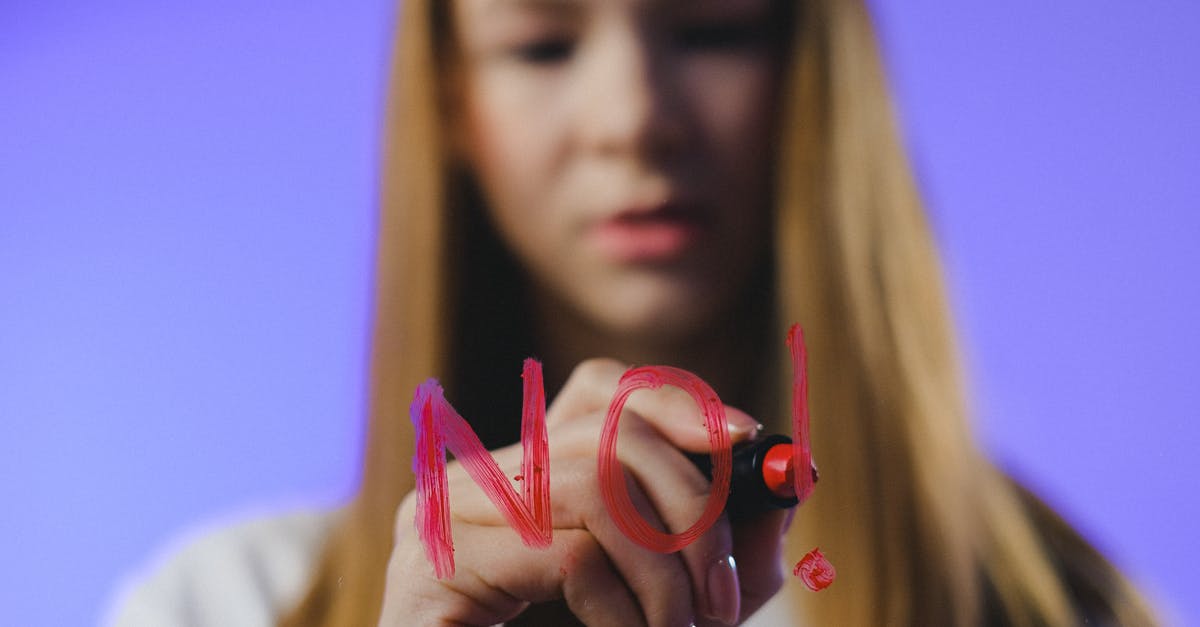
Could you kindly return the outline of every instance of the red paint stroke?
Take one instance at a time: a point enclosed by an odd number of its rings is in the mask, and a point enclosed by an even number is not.
[[[469,425],[445,399],[442,388],[434,378],[419,386],[410,409],[410,417],[415,427],[417,447],[412,464],[417,484],[417,510],[415,524],[437,578],[449,578],[454,576],[453,542],[450,528],[445,449],[451,450],[469,475],[482,489],[528,546],[541,548],[550,547],[552,526],[549,496],[549,453],[545,414],[545,400],[541,364],[532,358],[524,361],[524,392],[521,437],[523,451],[521,481],[524,493],[520,496]]]
[[[620,530],[633,541],[648,549],[662,553],[676,552],[692,543],[711,527],[722,514],[729,494],[732,468],[731,444],[723,405],[714,390],[696,375],[681,369],[663,366],[644,366],[631,369],[623,375],[609,407],[601,435],[598,464],[600,487],[607,510]],[[712,468],[712,489],[705,510],[692,526],[679,534],[668,534],[651,527],[634,507],[627,489],[621,464],[617,461],[616,446],[620,415],[629,396],[638,389],[656,390],[665,385],[670,385],[686,391],[703,411],[711,448]]]
[[[788,333],[787,341],[793,364],[792,412],[794,469],[793,478],[796,496],[801,504],[811,495],[814,489],[813,473],[807,470],[813,467],[809,427],[810,417],[808,399],[807,354],[803,331],[799,324],[793,324]]]
[[[612,400],[601,435],[599,455],[599,481],[605,504],[616,525],[632,540],[650,550],[668,553],[684,548],[709,529],[721,515],[729,496],[732,465],[731,445],[723,406],[713,389],[694,374],[673,367],[647,366],[626,371]],[[552,530],[549,495],[549,453],[545,419],[545,396],[540,362],[528,358],[523,366],[524,391],[521,437],[523,450],[522,473],[512,478],[523,485],[520,496],[464,419],[445,400],[443,390],[434,378],[418,386],[409,412],[416,431],[416,448],[412,465],[416,477],[417,507],[415,526],[438,578],[454,576],[453,544],[449,513],[445,455],[448,448],[529,547],[549,547]],[[615,450],[620,414],[629,396],[638,389],[657,389],[667,384],[686,391],[703,410],[711,450],[712,488],[706,508],[696,523],[680,534],[667,534],[650,527],[633,506]],[[807,354],[801,327],[792,325],[787,340],[793,363],[793,462],[790,474],[784,463],[781,477],[773,477],[772,489],[782,489],[788,480],[794,483],[796,497],[802,502],[813,492],[816,468],[812,464],[807,393]],[[814,590],[828,586],[835,574],[832,566],[814,549],[794,570]],[[805,571],[808,561],[816,565]],[[811,582],[804,573],[813,573]]]
[[[836,569],[821,552],[819,548],[814,548],[797,563],[793,571],[793,575],[799,577],[808,588],[814,591],[820,591],[831,585],[836,577]]]

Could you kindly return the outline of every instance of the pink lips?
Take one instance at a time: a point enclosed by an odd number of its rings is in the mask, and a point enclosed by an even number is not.
[[[625,211],[595,224],[589,232],[589,238],[603,256],[620,263],[647,263],[672,261],[682,256],[698,242],[703,235],[706,226],[697,212],[684,210],[671,205],[664,205],[658,207]]]

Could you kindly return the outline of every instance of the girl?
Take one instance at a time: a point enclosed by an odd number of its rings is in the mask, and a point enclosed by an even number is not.
[[[404,0],[395,58],[379,247],[369,433],[361,490],[347,508],[287,551],[320,551],[307,591],[280,619],[283,625],[533,624],[996,625],[1151,624],[1150,612],[1122,576],[1048,508],[986,461],[970,437],[938,260],[895,125],[867,10],[858,0]],[[712,384],[728,407],[733,440],[751,439],[759,428],[786,433],[790,371],[782,335],[791,321],[804,324],[810,351],[813,448],[823,468],[817,492],[794,517],[778,511],[735,525],[724,519],[678,555],[647,552],[618,533],[597,497],[596,444],[605,409],[622,372],[630,364],[666,364],[691,370]],[[526,548],[456,463],[449,470],[457,576],[435,579],[413,527],[413,434],[406,414],[416,384],[434,375],[510,477],[518,472],[519,363],[532,354],[545,363],[555,544],[543,551]],[[708,449],[697,407],[670,390],[631,402],[622,420],[620,457],[645,514],[676,533],[699,517],[709,485],[682,455]],[[782,569],[818,544],[840,573],[833,587],[816,594],[784,578]]]

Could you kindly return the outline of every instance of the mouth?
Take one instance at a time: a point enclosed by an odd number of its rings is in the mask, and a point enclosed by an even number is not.
[[[698,207],[677,203],[663,203],[656,205],[629,208],[596,223],[589,229],[588,238],[604,257],[613,261],[626,264],[671,262],[683,257],[698,244],[709,228],[709,221]]]

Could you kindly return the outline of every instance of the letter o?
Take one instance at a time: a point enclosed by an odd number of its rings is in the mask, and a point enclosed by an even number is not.
[[[598,454],[598,470],[601,493],[606,507],[618,528],[629,538],[645,548],[662,553],[676,552],[694,542],[714,524],[724,510],[730,489],[732,465],[732,452],[723,405],[714,390],[699,377],[685,370],[663,366],[644,366],[628,370],[622,377],[609,407],[601,435]],[[638,389],[656,390],[664,385],[670,385],[686,391],[703,411],[711,449],[713,486],[705,510],[692,526],[678,534],[665,534],[649,525],[634,506],[625,483],[622,466],[617,459],[615,449],[621,413],[630,395]]]

